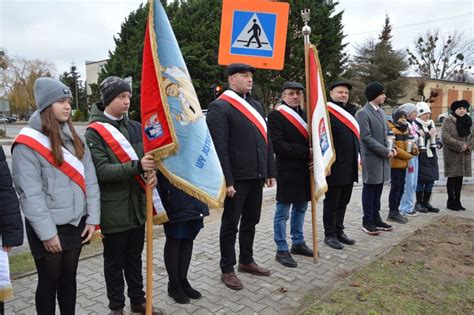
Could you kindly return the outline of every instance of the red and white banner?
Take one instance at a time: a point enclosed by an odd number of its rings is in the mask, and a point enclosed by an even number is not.
[[[332,138],[329,116],[327,108],[327,104],[323,90],[322,78],[322,74],[316,47],[311,45],[309,49],[309,95],[310,105],[309,103],[311,122],[311,128],[313,155],[315,188],[316,201],[327,191],[327,187],[326,176],[329,174],[332,164],[335,160],[335,155]]]
[[[260,132],[260,133],[268,144],[267,133],[267,125],[265,120],[259,112],[251,105],[247,101],[241,97],[235,92],[230,90],[226,90],[219,98],[224,100],[228,102],[254,124]]]
[[[308,129],[308,125],[300,115],[288,106],[284,104],[278,106],[277,111],[279,111],[297,130],[307,139],[309,139]]]
[[[64,162],[60,165],[57,165],[54,159],[49,138],[42,133],[29,127],[24,127],[14,139],[14,144],[23,144],[37,152],[51,164],[62,172],[80,187],[86,195],[85,175],[84,166],[81,161],[66,149],[62,148],[64,158]]]
[[[87,127],[92,128],[98,132],[120,161],[122,163],[126,163],[132,161],[138,161],[139,159],[134,149],[127,139],[114,127],[108,123],[94,122]],[[158,193],[155,188],[153,191],[153,202],[154,208],[153,219],[156,224],[166,223],[168,220]],[[146,184],[145,179],[141,176],[137,174],[136,179],[144,191],[146,190]]]
[[[144,42],[141,82],[141,118],[144,150],[145,154],[153,154],[159,170],[170,182],[173,186],[214,208],[221,208],[226,195],[226,187],[225,180],[218,156],[188,70],[167,15],[161,2],[157,0],[149,0],[149,12]]]

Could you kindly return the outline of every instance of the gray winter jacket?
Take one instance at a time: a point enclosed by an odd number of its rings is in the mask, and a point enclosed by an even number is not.
[[[15,144],[12,148],[12,175],[15,187],[19,195],[20,205],[25,217],[31,225],[39,239],[43,241],[50,239],[57,234],[56,225],[72,224],[77,227],[82,217],[87,215],[86,224],[100,224],[100,194],[94,167],[89,150],[85,145],[85,153],[82,161],[85,171],[86,196],[81,188],[64,173],[52,165],[37,152],[22,144]],[[62,124],[61,135],[64,140],[66,149],[74,154],[73,139],[72,134],[67,124]],[[29,121],[29,127],[41,132],[41,119],[39,113],[35,112]]]
[[[368,184],[379,184],[390,180],[390,176],[391,170],[390,161],[388,156],[389,152],[387,145],[388,126],[384,111],[380,108],[378,114],[371,104],[367,103],[364,107],[356,113],[356,118],[360,128],[361,148],[362,169],[363,183]]]

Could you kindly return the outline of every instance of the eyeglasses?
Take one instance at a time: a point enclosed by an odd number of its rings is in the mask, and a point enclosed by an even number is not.
[[[285,95],[291,96],[295,96],[295,95],[299,96],[303,95],[303,91],[299,90],[295,90],[297,91],[289,91],[285,92]]]

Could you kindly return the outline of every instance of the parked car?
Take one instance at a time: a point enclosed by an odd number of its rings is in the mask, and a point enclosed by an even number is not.
[[[0,115],[0,121],[2,121],[2,123],[5,119],[7,123],[13,123],[17,121],[17,119],[15,117],[3,115]]]
[[[8,123],[8,119],[2,116],[0,116],[0,123]]]
[[[437,120],[438,122],[443,123],[444,119],[448,117],[449,113],[447,112],[443,113],[442,113],[438,115]]]

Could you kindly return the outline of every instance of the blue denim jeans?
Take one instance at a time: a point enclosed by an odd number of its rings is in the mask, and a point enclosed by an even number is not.
[[[289,216],[290,208],[291,207],[290,231],[292,244],[299,244],[304,243],[303,226],[305,218],[305,213],[309,202],[291,203],[283,203],[277,201],[274,219],[274,240],[277,246],[277,251],[288,251],[288,245],[286,241],[286,227]]]
[[[409,160],[409,162],[405,182],[404,192],[400,204],[399,209],[401,214],[405,214],[413,212],[414,207],[414,198],[416,190],[418,175],[418,158],[416,156]]]

